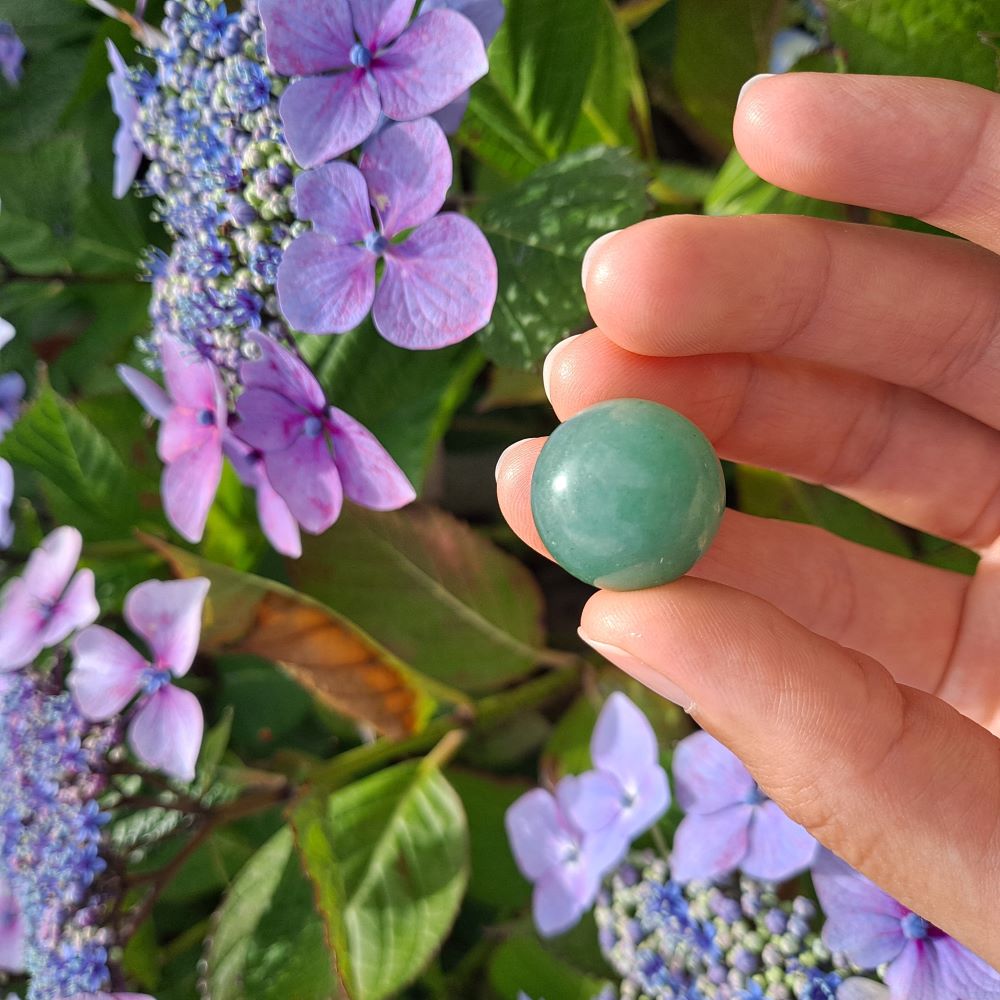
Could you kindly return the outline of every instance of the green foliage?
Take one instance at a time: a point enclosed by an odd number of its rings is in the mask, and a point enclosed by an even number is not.
[[[581,971],[551,954],[533,935],[524,934],[508,939],[495,953],[489,969],[491,983],[502,1000],[518,1000],[519,993],[524,992],[533,997],[543,997],[548,1000],[593,1000],[606,983],[602,980]]]

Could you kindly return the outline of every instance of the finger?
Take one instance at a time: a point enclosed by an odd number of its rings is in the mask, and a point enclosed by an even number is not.
[[[643,222],[595,246],[587,265],[588,304],[597,326],[619,345],[638,354],[661,356],[768,352],[846,369],[924,392],[991,425],[1000,427],[1000,398],[994,389],[1000,362],[1000,259],[974,246],[942,237],[797,217],[761,216],[741,218],[674,216]]]
[[[658,401],[683,413],[705,432],[723,457],[781,471],[812,483],[822,483],[906,525],[982,550],[1000,535],[1000,432],[914,390],[812,363],[763,355],[728,354],[681,358],[648,358],[628,352],[595,331],[558,344],[545,362],[548,394],[560,419],[567,419],[585,407],[604,400],[635,397]]]
[[[699,722],[743,759],[764,790],[794,819],[807,827],[826,845],[889,892],[994,964],[1000,964],[1000,939],[983,913],[993,912],[999,888],[997,817],[1000,812],[1000,741],[932,696],[898,685],[878,662],[813,634],[765,602],[744,593],[704,581],[685,579],[658,589],[627,594],[600,592],[586,606],[581,634],[641,682],[670,696],[682,691]]]
[[[772,183],[809,196],[917,217],[995,250],[1000,250],[1000,177],[995,166],[1000,159],[1000,96],[980,88],[941,79],[800,73],[754,81],[741,100],[734,120],[734,136],[739,150],[753,170]]]
[[[882,659],[901,682],[932,692],[940,686],[960,624],[969,578],[852,544],[812,526],[752,517],[729,510],[714,542],[692,571],[692,575],[741,589],[767,600],[810,629],[837,642]],[[530,508],[530,478],[544,439],[520,442],[504,454],[498,472],[498,495],[502,512],[515,532],[538,552],[548,555],[535,527]]]

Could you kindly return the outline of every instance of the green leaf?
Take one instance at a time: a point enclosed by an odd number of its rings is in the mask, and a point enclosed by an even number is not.
[[[290,577],[298,588],[345,616],[417,670],[448,685],[474,692],[491,690],[533,670],[543,640],[541,595],[531,575],[522,565],[461,522],[442,511],[416,505],[396,513],[375,513],[352,507],[345,510],[338,523],[322,537],[306,540],[302,559],[287,564]]]
[[[732,142],[732,119],[741,85],[752,76],[767,69],[773,37],[782,24],[787,0],[676,0],[676,31],[673,66],[675,87],[685,109],[706,131],[727,148]]]
[[[19,466],[31,469],[38,475],[55,519],[78,527],[88,540],[96,541],[126,537],[139,517],[136,485],[123,461],[104,436],[76,409],[60,397],[47,385],[41,391],[0,445],[0,455]]]
[[[554,956],[532,935],[523,934],[509,938],[495,951],[489,970],[491,984],[503,1000],[518,1000],[519,993],[524,992],[529,996],[546,1000],[593,1000],[608,983],[585,973]]]
[[[419,491],[437,447],[457,407],[462,403],[485,361],[473,342],[434,351],[410,351],[388,344],[368,321],[360,327],[341,337],[301,337],[298,342],[304,356],[313,367],[331,402],[365,425],[383,444]]]
[[[502,365],[526,367],[538,361],[554,344],[587,320],[587,310],[580,279],[581,262],[591,243],[603,234],[638,222],[646,210],[646,171],[624,149],[595,148],[568,156],[535,172],[527,181],[489,201],[475,217],[489,239],[499,265],[500,292],[493,319],[478,337],[489,358]]]
[[[311,886],[302,871],[295,852],[292,830],[285,826],[255,854],[237,876],[216,915],[213,933],[207,941],[205,956],[207,991],[214,1000],[282,1000],[291,996],[299,1000],[329,1000],[336,988],[322,921],[315,910]]]
[[[351,1000],[386,1000],[415,979],[439,949],[456,917],[469,877],[468,827],[461,800],[430,758],[398,765],[352,784],[328,797],[316,794],[297,809],[292,819],[304,868],[316,886],[318,905],[327,922],[328,937],[335,952],[341,980]]]
[[[995,0],[827,0],[831,38],[844,52],[850,72],[943,77],[993,89],[998,88],[998,63],[997,32],[1000,27]]]

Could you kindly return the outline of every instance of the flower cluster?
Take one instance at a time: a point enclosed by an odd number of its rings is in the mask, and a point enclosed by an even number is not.
[[[10,372],[0,375],[0,442],[13,426],[18,417],[25,390],[24,379],[17,373]],[[0,549],[5,549],[11,544],[14,531],[10,516],[10,512],[14,497],[14,487],[13,470],[6,460],[0,458]],[[6,321],[0,318],[0,349],[6,346],[15,336],[14,328]]]
[[[350,483],[385,479],[390,460],[362,427],[308,389],[309,406],[325,416],[309,425],[313,452],[325,454],[313,483],[297,458],[306,448],[260,446],[234,429],[236,404],[265,353],[294,351],[293,333],[339,333],[354,329],[371,311],[377,330],[393,344],[422,350],[464,340],[488,322],[497,292],[496,263],[484,236],[468,218],[441,210],[452,181],[452,155],[435,113],[455,119],[470,85],[487,71],[485,44],[503,19],[500,0],[427,0],[414,17],[415,0],[387,3],[352,0],[246,0],[239,12],[208,0],[167,0],[160,39],[146,51],[156,67],[129,68],[112,46],[109,85],[120,125],[116,138],[115,194],[124,196],[147,159],[140,189],[154,197],[155,210],[174,242],[169,254],[152,251],[147,262],[153,291],[151,335],[141,343],[152,369],[163,371],[170,401],[131,372],[125,378],[154,415],[167,417],[159,448],[165,462],[164,501],[170,521],[186,539],[200,540],[226,454],[242,480],[257,491],[262,526],[275,547],[292,557],[299,553],[299,529],[324,531],[340,511],[340,488],[351,497]],[[378,510],[408,503],[414,494],[392,465],[392,488],[374,498]],[[167,428],[181,424],[182,409],[208,422],[177,441]],[[197,401],[178,384],[189,376],[199,384]],[[276,468],[294,467],[295,483],[277,480]],[[356,161],[336,159],[364,144]],[[317,511],[303,496],[323,498]],[[338,451],[336,435],[353,440]]]

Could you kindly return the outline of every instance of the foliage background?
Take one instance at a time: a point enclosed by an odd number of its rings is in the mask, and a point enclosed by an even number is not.
[[[501,449],[519,437],[546,434],[555,423],[537,377],[541,358],[555,342],[588,326],[578,273],[586,247],[602,233],[660,213],[796,213],[912,227],[915,223],[783,193],[754,177],[731,149],[731,116],[741,83],[766,67],[774,32],[811,19],[816,10],[777,0],[507,0],[507,19],[455,147],[462,189],[452,196],[486,231],[500,264],[501,295],[493,321],[476,341],[435,353],[408,353],[389,346],[367,325],[348,335],[302,342],[331,399],[370,427],[423,491],[421,506],[392,516],[351,510],[295,564],[266,549],[244,490],[227,478],[198,552],[176,547],[160,510],[152,432],[114,374],[114,363],[138,360],[132,342],[147,329],[148,286],[136,280],[140,254],[165,238],[141,201],[111,199],[113,117],[105,84],[107,35],[130,53],[129,34],[76,0],[0,0],[0,19],[13,22],[31,54],[20,89],[0,88],[0,313],[20,331],[2,361],[29,379],[31,404],[0,450],[15,465],[21,499],[14,557],[23,556],[58,522],[80,527],[105,611],[117,612],[127,588],[151,575],[204,573],[214,581],[203,653],[190,679],[211,721],[191,811],[169,790],[113,828],[113,839],[155,886],[155,906],[143,908],[124,960],[131,979],[163,1000],[207,994],[217,998],[448,998],[589,1000],[607,977],[592,922],[543,947],[525,916],[529,890],[513,866],[503,831],[502,812],[527,786],[588,767],[587,739],[604,693],[625,683],[575,646],[575,626],[588,590],[522,548],[498,517],[490,472]],[[828,0],[828,46],[796,68],[947,76],[996,90],[998,11],[991,0]],[[829,491],[750,467],[727,467],[730,504],[750,513],[811,522],[878,548],[964,571],[975,567],[971,553],[888,521]],[[677,712],[629,687],[669,746],[689,724]]]

